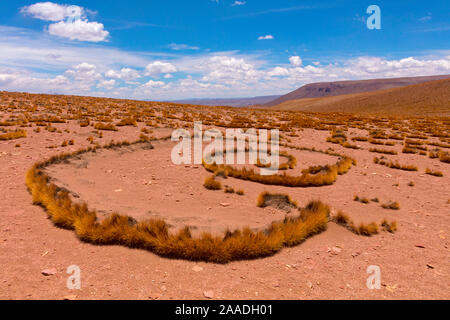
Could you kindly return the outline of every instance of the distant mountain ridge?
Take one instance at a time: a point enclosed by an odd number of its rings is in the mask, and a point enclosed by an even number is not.
[[[417,84],[425,82],[450,78],[450,75],[438,75],[436,76],[406,77],[400,78],[373,79],[369,80],[353,80],[347,81],[325,82],[307,84],[289,93],[264,104],[264,106],[270,107],[278,105],[287,101],[309,98],[315,98],[336,96],[350,94],[368,92],[400,87]]]
[[[222,106],[241,107],[245,107],[259,105],[263,105],[280,97],[280,95],[272,95],[270,96],[264,96],[245,98],[233,98],[211,99],[187,99],[172,101],[168,101],[173,103],[188,104],[196,105],[215,106]]]
[[[317,98],[306,98],[294,100],[290,100],[270,108],[270,109],[315,112],[345,112],[359,114],[386,114],[416,116],[450,116],[450,77],[448,79],[429,81],[408,86],[375,91]]]

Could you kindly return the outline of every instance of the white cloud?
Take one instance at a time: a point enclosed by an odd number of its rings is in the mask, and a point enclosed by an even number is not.
[[[302,65],[303,64],[302,59],[298,56],[293,56],[289,58],[289,60],[291,64],[292,65],[296,67],[298,67]]]
[[[289,70],[285,68],[281,67],[276,67],[269,71],[268,71],[267,75],[270,77],[275,76],[288,76],[289,74]]]
[[[98,42],[105,41],[110,33],[104,29],[104,25],[102,23],[94,22],[90,22],[86,20],[77,20],[73,22],[62,21],[48,25],[48,32],[52,35],[67,38],[71,40],[75,40],[93,42]]]
[[[211,82],[209,81],[222,82],[229,85],[240,82],[254,82],[258,80],[261,74],[255,67],[254,65],[246,61],[242,58],[238,58],[226,56],[213,56],[206,63],[207,74],[202,77],[202,81]]]
[[[266,36],[261,36],[257,39],[260,40],[273,40],[274,38],[274,36],[270,35],[264,35]]]
[[[172,64],[168,62],[156,61],[147,65],[146,69],[145,70],[145,75],[148,76],[156,77],[160,75],[161,74],[168,74],[172,73],[177,72],[177,68]]]
[[[24,14],[40,20],[51,21],[55,22],[64,20],[66,17],[71,16],[73,12],[72,9],[76,9],[79,14],[83,16],[84,10],[82,7],[76,6],[62,5],[50,2],[41,2],[28,6],[22,7],[20,11]]]
[[[150,80],[141,87],[149,88],[152,88],[161,87],[165,85],[165,83],[161,81],[158,81]]]
[[[200,50],[200,48],[196,46],[191,46],[184,44],[180,44],[172,43],[168,45],[169,48],[176,51],[185,50]]]
[[[139,78],[140,78],[139,72],[133,69],[129,68],[122,68],[120,71],[110,70],[105,73],[105,76],[109,78],[121,79],[126,81],[133,80]]]
[[[94,81],[102,78],[100,74],[96,71],[96,66],[85,62],[84,62],[75,66],[71,69],[66,71],[67,75],[71,76],[77,80],[84,81]]]
[[[109,90],[113,89],[114,85],[115,87],[116,81],[113,79],[109,80],[104,80],[100,81],[100,83],[96,86],[99,88],[103,88]]]
[[[239,6],[247,4],[246,3],[246,1],[236,1],[231,5],[234,6]]]
[[[418,19],[419,21],[424,22],[428,21],[432,19],[432,13],[428,13],[427,15]]]
[[[62,5],[50,2],[42,2],[21,8],[22,13],[38,19],[55,22],[51,24],[46,28],[49,34],[60,37],[67,38],[71,40],[75,40],[91,42],[98,42],[105,41],[109,35],[108,31],[104,30],[104,24],[97,22],[90,22],[87,20],[85,15],[86,9],[79,6],[70,5]]]
[[[16,75],[10,73],[6,73],[0,73],[0,85],[4,86],[5,85],[10,84],[17,78]]]

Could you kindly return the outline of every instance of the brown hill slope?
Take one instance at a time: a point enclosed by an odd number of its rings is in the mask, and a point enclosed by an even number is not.
[[[272,108],[273,109],[305,111],[324,112],[374,113],[383,113],[409,115],[450,116],[450,79],[444,79],[398,88],[370,92],[319,98],[302,99],[285,102]]]
[[[345,81],[314,83],[306,85],[298,89],[280,97],[264,105],[265,106],[274,106],[290,100],[335,96],[349,94],[375,91],[406,86],[425,82],[450,78],[450,75],[441,75],[439,76],[405,77],[405,78],[377,79],[367,80]]]

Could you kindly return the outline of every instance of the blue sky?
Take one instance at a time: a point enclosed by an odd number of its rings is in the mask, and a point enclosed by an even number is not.
[[[450,3],[446,0],[428,1],[408,0],[371,1],[339,0],[330,1],[290,0],[267,1],[263,0],[221,0],[81,1],[68,2],[0,1],[0,90],[72,94],[158,100],[209,97],[234,97],[283,94],[309,82],[440,74],[450,74]],[[368,7],[374,4],[381,9],[381,30],[369,30],[366,24]]]

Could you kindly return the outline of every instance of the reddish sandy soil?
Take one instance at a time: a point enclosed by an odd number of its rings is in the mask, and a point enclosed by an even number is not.
[[[163,218],[174,226],[189,225],[200,230],[219,232],[227,227],[235,228],[247,225],[259,228],[284,217],[284,212],[272,207],[261,209],[256,207],[257,195],[264,190],[288,194],[302,206],[312,199],[321,199],[335,210],[343,210],[357,222],[380,222],[385,218],[398,221],[398,231],[393,234],[383,231],[372,237],[358,236],[333,223],[329,223],[328,230],[293,248],[286,248],[274,256],[262,259],[234,262],[223,265],[167,259],[146,251],[117,246],[96,246],[81,242],[73,232],[55,227],[48,218],[43,208],[34,205],[25,185],[25,172],[36,162],[62,152],[74,151],[89,144],[86,140],[93,128],[81,128],[72,121],[68,124],[54,124],[56,128],[69,129],[72,133],[34,133],[29,127],[27,139],[0,142],[0,267],[0,299],[62,299],[70,294],[77,299],[205,299],[204,293],[211,290],[215,299],[450,299],[449,239],[450,235],[449,197],[450,174],[449,165],[424,156],[402,154],[385,157],[417,165],[420,172],[409,172],[391,169],[373,163],[374,153],[368,153],[368,142],[358,143],[366,150],[350,150],[325,142],[328,132],[309,129],[299,132],[300,136],[292,140],[292,144],[323,149],[330,147],[356,158],[359,164],[346,174],[339,177],[335,185],[317,188],[292,188],[268,186],[229,178],[221,183],[246,191],[244,196],[205,189],[202,182],[209,175],[202,166],[175,166],[170,161],[171,142],[155,142],[153,150],[134,150],[126,148],[89,154],[67,164],[54,165],[46,169],[56,183],[67,188],[77,195],[76,201],[85,201],[103,217],[114,211],[134,216],[137,220],[154,217]],[[336,158],[317,153],[303,152],[286,149],[298,159],[297,167],[288,173],[293,174],[310,165],[334,163]],[[137,140],[141,128],[125,127],[118,132],[104,132],[103,143],[112,140]],[[66,289],[67,269],[71,264],[81,267],[82,290]],[[366,285],[367,269],[371,264],[381,267],[381,290],[369,290]],[[393,200],[399,202],[402,208],[397,211],[382,209],[380,204]],[[352,200],[354,195],[379,199],[380,203],[363,204]],[[76,145],[51,149],[46,148],[73,138]],[[423,174],[426,168],[443,171],[441,178]],[[171,133],[170,129],[156,129],[153,135],[163,137]],[[44,277],[41,270],[55,268],[58,273]],[[388,147],[400,151],[402,146]],[[414,187],[407,186],[410,181],[415,183]],[[21,147],[14,147],[20,141]]]

